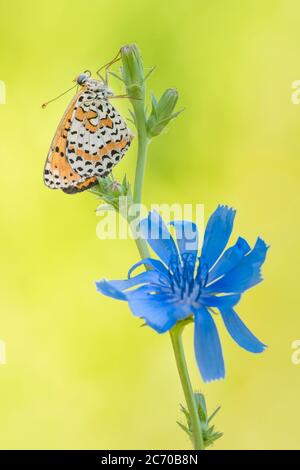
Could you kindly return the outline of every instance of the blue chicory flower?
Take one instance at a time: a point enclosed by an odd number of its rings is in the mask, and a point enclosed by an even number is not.
[[[251,249],[246,240],[239,237],[234,245],[225,250],[232,231],[235,214],[234,210],[226,206],[218,206],[207,223],[201,253],[198,258],[198,231],[196,225],[189,221],[172,221],[176,236],[176,243],[159,214],[154,211],[149,213],[148,218],[141,221],[140,230],[142,235],[160,259],[147,258],[135,264],[128,273],[128,279],[111,281],[101,280],[96,283],[97,290],[103,294],[119,300],[127,301],[133,314],[144,319],[147,324],[160,334],[171,329],[177,322],[194,315],[194,346],[196,359],[202,377],[205,382],[225,378],[225,369],[221,345],[214,319],[216,313],[214,309],[218,310],[229,333],[239,346],[252,353],[262,353],[266,346],[255,337],[236,314],[234,307],[239,301],[243,292],[257,284],[262,280],[260,269],[265,259],[268,247],[261,237],[257,239],[255,246]],[[131,275],[135,269],[144,264],[151,269],[133,277]]]

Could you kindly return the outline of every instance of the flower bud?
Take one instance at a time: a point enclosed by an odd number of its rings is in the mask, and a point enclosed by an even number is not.
[[[122,75],[127,91],[128,95],[133,98],[143,100],[145,96],[145,87],[144,83],[145,81],[143,64],[137,47],[134,43],[130,45],[126,45],[121,48],[122,68]]]
[[[159,135],[171,120],[175,119],[179,115],[181,111],[174,113],[173,112],[176,106],[178,99],[178,93],[176,89],[167,89],[160,98],[158,102],[153,94],[152,96],[152,108],[151,113],[147,121],[147,130],[149,138]]]
[[[118,211],[121,209],[120,205],[124,204],[124,200],[126,199],[127,205],[132,202],[132,198],[130,186],[126,176],[126,174],[121,184],[110,175],[108,177],[99,179],[98,182],[98,186],[93,187],[91,191],[94,194],[100,199],[111,206]],[[98,210],[99,209],[103,210],[103,206],[99,206]]]

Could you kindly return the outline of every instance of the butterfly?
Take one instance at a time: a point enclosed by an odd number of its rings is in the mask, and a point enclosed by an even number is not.
[[[113,168],[123,157],[130,145],[132,136],[124,120],[109,100],[113,95],[105,79],[99,80],[91,78],[90,72],[86,71],[78,76],[75,80],[80,87],[67,108],[60,122],[50,147],[44,169],[44,182],[50,189],[62,189],[65,193],[72,194],[86,190],[97,184],[98,178],[104,178],[111,172]]]

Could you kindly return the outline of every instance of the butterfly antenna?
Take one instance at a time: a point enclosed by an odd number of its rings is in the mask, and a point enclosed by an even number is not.
[[[66,94],[77,86],[77,84],[73,86],[61,94],[54,98],[43,104],[42,105],[43,110],[47,105],[52,102],[55,101]]]

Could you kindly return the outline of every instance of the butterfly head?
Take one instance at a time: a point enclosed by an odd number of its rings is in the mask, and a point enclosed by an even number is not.
[[[87,90],[94,92],[100,97],[105,99],[111,96],[113,96],[113,92],[108,88],[107,84],[103,79],[102,81],[91,78],[90,72],[86,70],[86,72],[80,74],[75,80],[77,83],[79,85],[87,88]]]
[[[82,73],[78,76],[77,76],[75,80],[79,86],[84,86],[90,78],[90,74],[87,70],[86,72]]]

